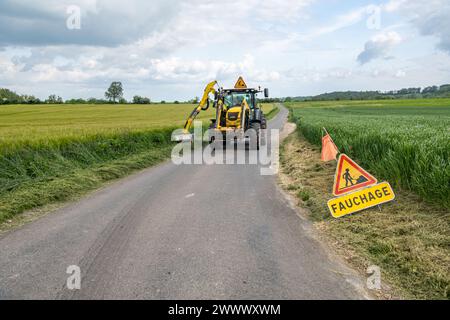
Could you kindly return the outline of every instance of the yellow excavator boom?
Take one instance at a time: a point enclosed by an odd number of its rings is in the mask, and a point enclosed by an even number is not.
[[[185,134],[189,134],[193,122],[197,116],[201,111],[206,111],[209,107],[209,94],[214,94],[216,93],[216,89],[214,88],[217,83],[217,81],[212,81],[207,85],[205,89],[202,97],[198,105],[192,112],[188,118],[184,126],[184,132]]]

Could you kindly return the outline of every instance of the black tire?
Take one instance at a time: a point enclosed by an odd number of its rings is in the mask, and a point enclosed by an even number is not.
[[[257,122],[252,122],[250,125],[250,129],[252,129],[256,131],[257,136],[256,149],[259,150],[260,148],[260,134],[261,124]],[[250,144],[252,145],[251,141]]]
[[[267,129],[267,121],[264,117],[261,122],[261,129]]]

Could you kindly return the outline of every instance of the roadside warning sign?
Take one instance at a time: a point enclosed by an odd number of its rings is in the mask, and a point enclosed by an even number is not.
[[[383,182],[381,183],[340,197],[332,199],[328,201],[328,207],[333,217],[338,218],[369,208],[391,201],[395,199],[395,195],[389,183],[387,182]]]
[[[339,158],[335,176],[333,190],[333,194],[336,196],[342,195],[377,183],[377,179],[370,174],[362,168],[346,155],[342,153]]]
[[[237,89],[246,89],[247,87],[247,86],[245,82],[241,76],[240,76],[237,81],[234,88]]]

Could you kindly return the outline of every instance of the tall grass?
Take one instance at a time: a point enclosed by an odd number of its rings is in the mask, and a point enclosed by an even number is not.
[[[76,194],[98,186],[104,181],[123,176],[133,170],[144,168],[165,159],[169,156],[172,145],[171,138],[172,128],[166,128],[143,132],[131,132],[119,134],[102,134],[85,137],[80,139],[68,138],[45,142],[23,143],[20,147],[0,155],[0,221],[9,218],[22,211],[52,202],[67,199]]]
[[[351,102],[350,107],[344,102],[310,103],[296,103],[287,105],[292,109],[292,117],[298,124],[301,131],[308,140],[316,144],[321,144],[322,127],[326,127],[341,151],[355,157],[359,162],[380,179],[388,180],[396,187],[414,191],[426,200],[450,208],[450,100],[440,99],[434,107],[428,100],[425,106],[419,106],[424,100],[405,102],[401,101],[387,102]]]

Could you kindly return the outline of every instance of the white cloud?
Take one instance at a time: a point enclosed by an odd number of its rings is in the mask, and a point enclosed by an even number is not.
[[[450,54],[450,1],[446,0],[430,0],[426,1],[418,0],[411,0],[407,1],[403,0],[392,0],[385,5],[385,10],[389,12],[396,12],[406,17],[410,23],[414,25],[420,31],[421,35],[428,36],[435,36],[438,40],[438,48]]]
[[[297,20],[302,14],[303,10],[314,2],[314,0],[280,0],[258,1],[252,0],[252,8],[255,8],[256,13],[261,19],[265,19],[278,21],[289,20]],[[237,1],[236,5],[238,6],[243,1]]]
[[[373,5],[368,5],[366,6],[362,6],[351,10],[343,14],[338,15],[338,16],[324,26],[319,27],[310,32],[306,35],[301,38],[304,40],[310,40],[320,36],[333,33],[337,31],[354,25],[364,20],[369,18],[374,12],[374,8],[378,8]]]
[[[397,78],[404,78],[406,76],[406,72],[402,70],[398,70],[395,75]]]
[[[368,7],[360,7],[349,12],[345,14],[338,16],[335,21],[325,26],[318,29],[309,36],[310,38],[326,34],[332,33],[343,28],[348,27],[357,23],[361,21],[366,16]]]
[[[247,54],[235,61],[217,60],[219,59],[198,60],[183,59],[179,57],[156,58],[146,60],[124,59],[122,63],[112,64],[104,55],[98,54],[91,56],[83,55],[79,57],[61,61],[57,63],[58,57],[45,63],[34,63],[26,72],[22,71],[25,63],[15,64],[8,59],[0,56],[0,70],[3,75],[3,81],[9,83],[19,82],[31,84],[37,82],[42,83],[96,83],[105,81],[119,80],[131,83],[145,81],[153,82],[160,81],[167,83],[178,83],[201,84],[216,79],[223,81],[234,81],[236,76],[240,74],[245,75],[251,82],[260,82],[275,81],[280,78],[280,74],[273,70],[268,70],[259,66],[251,54]],[[119,57],[114,57],[119,61]]]
[[[92,40],[83,40],[86,45],[69,45],[73,39],[53,39],[51,31],[46,35],[47,29],[40,30],[34,46],[30,47],[27,55],[12,55],[24,40],[17,34],[7,34],[7,30],[0,31],[0,43],[9,41],[11,45],[6,50],[10,56],[9,73],[3,77],[4,84],[13,84],[20,79],[24,80],[21,84],[34,82],[59,84],[82,83],[93,86],[104,86],[106,81],[119,80],[135,83],[144,82],[180,83],[184,82],[197,83],[219,78],[233,80],[238,72],[257,81],[274,81],[280,78],[279,72],[258,66],[253,55],[245,55],[246,50],[251,51],[258,47],[262,40],[277,37],[276,32],[264,33],[259,27],[262,21],[269,21],[279,19],[284,15],[295,21],[303,9],[313,2],[312,0],[287,0],[279,1],[271,0],[260,3],[256,0],[243,2],[235,0],[225,2],[217,0],[207,1],[198,0],[186,1],[154,1],[150,2],[134,0],[128,2],[99,0],[95,1],[64,0],[54,3],[50,0],[45,0],[36,6],[32,1],[21,0],[17,3],[8,0],[0,6],[5,9],[0,15],[5,14],[18,16],[21,8],[25,6],[31,15],[22,17],[25,22],[40,19],[56,23],[55,17],[62,18],[65,13],[64,7],[69,3],[80,5],[83,10],[82,28],[90,32],[90,18],[95,18],[95,25],[110,35],[94,44],[99,31],[87,36]],[[204,58],[182,55],[185,50],[197,51],[206,50],[211,52]],[[123,21],[127,24],[120,32],[116,32],[115,24],[120,26]],[[240,54],[227,58],[229,52],[238,49]],[[164,10],[168,3],[177,10]],[[142,28],[144,33],[135,32],[134,28]],[[35,30],[23,30],[32,35]],[[168,24],[167,17],[174,22]],[[105,47],[112,43],[114,47]],[[156,25],[165,25],[160,28]]]
[[[365,64],[373,60],[378,58],[385,57],[389,50],[390,49],[402,41],[402,39],[398,33],[393,31],[388,31],[390,32],[380,33],[373,37],[370,41],[366,42],[364,50],[358,55],[357,59],[361,64]]]
[[[39,1],[25,0],[1,0],[0,5],[0,46],[21,45],[39,46],[44,45],[61,45],[72,44],[102,46],[116,46],[121,44],[134,42],[138,39],[147,35],[153,31],[160,30],[169,24],[176,15],[181,0],[173,0],[169,1],[159,0],[148,1],[134,0],[121,1],[117,0],[43,0]],[[81,28],[77,30],[69,30],[66,25],[66,21],[69,16],[66,9],[70,6],[78,6],[81,10]]]
[[[387,12],[393,12],[399,10],[406,2],[407,4],[407,0],[390,0],[389,2],[383,5],[383,9]]]
[[[292,68],[282,73],[290,81],[299,81],[307,83],[310,82],[319,83],[324,81],[333,80],[344,80],[349,78],[353,76],[353,70],[346,68],[309,68],[299,67],[301,68]]]
[[[80,94],[101,97],[110,80],[124,81],[126,95],[134,95],[136,88],[156,99],[181,99],[193,97],[206,81],[217,79],[225,85],[232,85],[237,75],[242,74],[251,83],[266,84],[277,92],[313,90],[327,91],[332,88],[366,84],[382,86],[406,82],[422,71],[431,80],[445,81],[449,74],[439,70],[449,70],[449,60],[429,61],[427,65],[418,64],[414,59],[433,52],[432,37],[416,52],[412,43],[414,26],[424,35],[433,35],[443,51],[448,45],[448,0],[417,1],[391,0],[380,6],[383,10],[382,21],[395,23],[370,39],[362,50],[361,38],[374,33],[362,25],[370,15],[370,6],[363,5],[348,9],[323,0],[249,0],[245,1],[193,0],[146,1],[142,0],[44,0],[37,2],[29,0],[0,0],[0,61],[1,85],[45,98],[49,93],[56,93],[66,98],[75,97]],[[67,4],[79,4],[82,10],[82,29],[78,34],[65,29],[66,8]],[[372,62],[369,67],[362,68],[356,65],[354,56],[362,63]],[[408,52],[400,46],[394,47],[401,41],[410,46]],[[394,48],[397,60],[386,60],[392,52]],[[346,28],[345,37],[337,31]],[[321,35],[334,35],[324,41]],[[374,82],[365,82],[360,79],[369,79]]]

